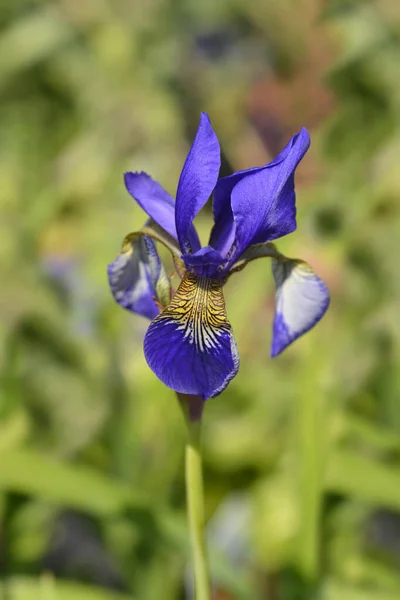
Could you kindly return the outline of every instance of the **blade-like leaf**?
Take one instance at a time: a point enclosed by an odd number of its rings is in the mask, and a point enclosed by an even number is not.
[[[0,591],[10,600],[111,600],[134,600],[132,596],[77,583],[62,581],[56,581],[49,577],[34,578],[24,577],[14,577],[5,584],[0,584]]]
[[[109,516],[120,512],[129,506],[146,506],[145,500],[141,495],[87,467],[59,462],[51,459],[32,450],[6,451],[0,455],[0,488],[4,490],[22,493],[32,496],[66,507],[70,507],[99,516]]]
[[[361,456],[354,452],[345,450],[337,450],[333,451],[328,461],[325,483],[328,490],[355,497],[372,504],[400,510],[400,472],[398,468],[386,465],[366,456]]]

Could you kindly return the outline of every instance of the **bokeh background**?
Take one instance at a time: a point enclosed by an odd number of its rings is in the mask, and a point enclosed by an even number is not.
[[[227,284],[225,298],[241,354],[240,373],[221,396],[207,403],[204,422],[206,497],[215,600],[399,600],[400,594],[400,6],[398,0],[57,0],[0,0],[0,590],[5,600],[174,600],[192,597],[183,482],[184,424],[173,393],[163,387],[145,365],[141,344],[148,322],[120,309],[113,301],[106,281],[106,264],[115,258],[125,234],[142,226],[144,216],[123,187],[122,172],[145,169],[173,193],[201,111],[208,110],[224,151],[223,173],[268,162],[304,124],[312,132],[312,147],[297,172],[298,230],[278,244],[282,253],[307,260],[328,283],[333,299],[328,313],[318,326],[276,360],[269,359],[274,300],[269,261],[255,261]],[[210,206],[196,221],[204,243],[211,226]]]

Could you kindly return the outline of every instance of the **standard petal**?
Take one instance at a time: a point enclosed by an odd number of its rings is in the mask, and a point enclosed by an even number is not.
[[[282,257],[278,259],[272,258],[272,267],[276,289],[276,308],[273,326],[273,336],[270,356],[274,357],[281,353],[286,347],[300,336],[310,330],[324,315],[329,305],[330,299],[327,286],[315,273],[308,264],[302,261]]]
[[[198,237],[192,224],[195,217],[210,197],[217,182],[220,168],[220,148],[217,136],[214,132],[207,114],[202,112],[197,133],[182,170],[178,186],[176,200],[176,228],[179,240],[183,253],[196,252],[200,247]]]
[[[254,167],[236,172],[231,175],[219,179],[215,188],[213,198],[213,211],[215,224],[211,233],[210,240],[210,245],[221,252],[224,256],[228,253],[233,244],[235,237],[236,227],[231,204],[231,194],[234,187],[238,183],[245,177],[276,165],[283,161],[287,156],[289,149],[289,144],[276,158],[267,165],[259,167]]]
[[[204,399],[216,396],[221,393],[236,374],[239,367],[239,359],[236,345],[230,324],[227,319],[221,281],[207,278],[200,278],[193,274],[186,273],[169,306],[153,320],[145,336],[144,345],[145,358],[150,368],[165,385],[180,393],[199,395]]]
[[[139,173],[135,172],[128,172],[124,174],[125,185],[128,191],[144,211],[159,225],[175,239],[178,240],[175,225],[175,201],[161,185],[144,172]]]
[[[124,241],[121,253],[107,268],[110,288],[115,299],[122,307],[152,320],[160,312],[155,300],[164,307],[170,301],[170,287],[169,280],[157,252],[154,242],[147,236],[132,234]]]
[[[214,249],[220,252],[223,256],[227,256],[234,243],[236,228],[230,203],[230,196],[228,202],[225,206],[223,211],[217,217],[214,209],[214,225],[211,232],[209,243]],[[215,195],[214,197],[213,205],[215,208]]]
[[[267,165],[250,169],[236,173],[219,181],[214,194],[215,230],[222,229],[222,220],[230,224],[229,209],[229,201],[235,228],[233,245],[228,254],[232,264],[251,244],[264,243],[283,236],[295,230],[296,226],[296,218],[294,180],[295,169],[309,147],[310,139],[307,131],[304,127],[299,133],[292,138],[287,146],[272,162]],[[213,247],[220,249],[214,238]]]

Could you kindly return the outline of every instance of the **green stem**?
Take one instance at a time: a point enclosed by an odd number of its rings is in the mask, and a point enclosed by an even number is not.
[[[193,559],[195,600],[211,600],[211,589],[205,535],[204,496],[202,470],[201,443],[201,419],[204,403],[201,397],[177,394],[183,410],[188,428],[188,438],[185,456],[186,462],[185,466],[187,501],[188,519]]]

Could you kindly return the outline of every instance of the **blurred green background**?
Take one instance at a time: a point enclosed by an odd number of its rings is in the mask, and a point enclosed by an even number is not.
[[[256,261],[229,282],[225,294],[241,357],[240,373],[221,396],[207,403],[204,422],[206,496],[215,600],[398,600],[400,596],[400,169],[400,5],[398,0],[202,0],[0,0],[0,16],[0,591],[4,600],[173,600],[191,598],[183,473],[184,424],[173,393],[164,388],[145,364],[141,344],[148,322],[120,309],[113,301],[106,281],[106,265],[117,255],[124,235],[141,227],[145,218],[123,187],[122,172],[145,169],[173,193],[201,111],[208,110],[224,151],[223,173],[268,162],[303,124],[310,130],[313,144],[297,173],[298,231],[278,243],[282,253],[307,260],[331,287],[332,304],[321,324],[276,360],[268,359],[274,301],[269,261]],[[203,243],[211,226],[210,209],[197,220]]]

